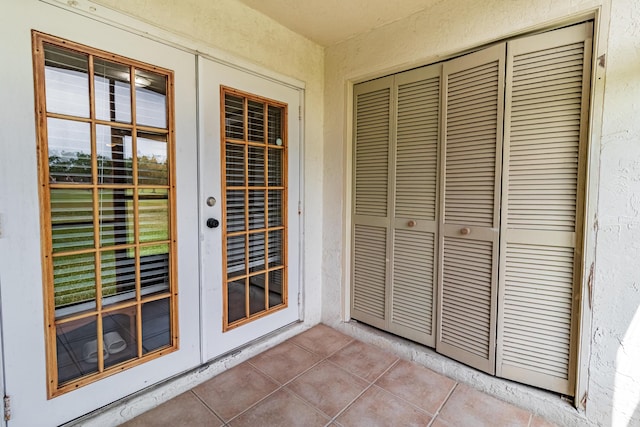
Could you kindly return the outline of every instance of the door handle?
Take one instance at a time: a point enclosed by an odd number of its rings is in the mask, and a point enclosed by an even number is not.
[[[207,227],[212,228],[216,228],[219,226],[219,222],[217,219],[213,218],[208,218],[206,222]]]

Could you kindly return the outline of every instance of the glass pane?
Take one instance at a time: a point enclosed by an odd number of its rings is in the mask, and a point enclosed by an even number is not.
[[[245,258],[246,260],[245,249],[245,235],[241,235],[237,236],[229,236],[227,239],[227,278],[246,274]]]
[[[81,117],[90,117],[89,100],[88,55],[44,43],[45,69],[46,101],[46,107],[48,112]]]
[[[121,64],[114,63],[97,58],[94,58],[94,79],[95,101],[95,110],[96,118],[100,120],[129,123],[131,123],[131,111],[130,72],[129,67]]]
[[[130,251],[126,249],[112,251],[105,251],[101,253],[101,278],[102,294],[103,298],[102,302],[103,306],[119,303],[125,301],[136,299],[135,288],[136,281],[135,266],[135,258],[131,256]]]
[[[226,185],[231,187],[236,186],[245,186],[245,174],[244,145],[230,143],[226,143]]]
[[[268,171],[268,186],[283,186],[283,149],[273,149],[269,148]]]
[[[226,138],[238,139],[239,140],[244,140],[244,108],[243,99],[232,95],[226,94],[225,97],[225,134]]]
[[[109,126],[101,125],[96,125],[96,140],[98,183],[103,184],[130,184],[133,182],[132,175],[132,138],[130,130],[120,129]]]
[[[54,294],[56,313],[56,318],[60,318],[68,315],[95,308],[95,258],[94,253],[55,257],[53,260],[54,276]]]
[[[283,230],[275,230],[269,232],[269,237],[268,257],[269,267],[271,268],[283,265]]]
[[[269,308],[279,305],[283,303],[283,275],[284,269],[278,269],[280,270],[269,271]]]
[[[249,186],[264,186],[265,182],[264,178],[265,172],[265,149],[261,147],[249,146],[248,149],[248,174]]]
[[[166,76],[161,75],[147,71],[139,70],[135,70],[136,104],[136,124],[161,128],[167,128],[167,99],[166,101],[167,87]]]
[[[138,181],[139,185],[168,185],[168,152],[167,135],[139,132],[138,131],[136,145],[137,143]]]
[[[52,235],[52,244],[54,253],[81,249],[85,249],[94,247],[93,211],[93,205],[92,190],[78,189],[52,189],[50,192]]]
[[[136,319],[136,307],[130,307],[103,314],[103,321],[102,319],[104,352],[107,356],[104,360],[105,367],[112,366],[125,361],[137,358]]]
[[[252,272],[264,270],[266,269],[265,264],[265,233],[254,233],[249,235],[249,271]]]
[[[246,293],[245,278],[227,283],[227,293],[228,323],[231,323],[241,319],[246,318],[246,302],[245,297]]]
[[[249,229],[258,229],[265,228],[265,191],[261,190],[249,190]]]
[[[269,227],[283,226],[283,196],[284,190],[268,190],[268,223]]]
[[[168,189],[140,189],[138,192],[138,214],[140,238],[140,242],[149,242],[160,241],[169,239],[169,220]]]
[[[61,384],[98,371],[98,353],[97,330],[96,316],[81,319],[62,324],[56,326],[56,344],[58,379],[59,383]],[[103,351],[103,357],[107,355]]]
[[[142,340],[143,354],[171,345],[172,341],[171,336],[171,319],[170,314],[171,310],[170,299],[167,298],[147,303],[142,305]]]
[[[130,190],[120,189],[99,189],[98,199],[100,226],[100,247],[119,245],[133,244],[134,229],[133,218],[133,204]]]
[[[249,301],[250,315],[252,315],[260,312],[266,310],[266,302],[265,289],[266,285],[265,280],[265,274],[263,273],[258,275],[249,277]]]
[[[283,112],[283,108],[270,106],[268,108],[268,143],[272,145],[283,145],[282,120]]]
[[[169,262],[169,248],[168,244],[163,244],[159,245],[155,245],[141,246],[140,251],[140,277],[141,293],[143,297],[155,294],[167,292],[169,288],[170,267]]]
[[[264,104],[254,101],[248,100],[248,137],[249,141],[260,142],[264,142]]]
[[[230,232],[241,231],[245,230],[245,192],[241,190],[227,190],[226,195],[226,213],[227,231]]]
[[[91,142],[90,125],[86,123],[52,118],[47,118],[47,125],[49,168],[49,182],[54,183],[91,183],[92,177]]]

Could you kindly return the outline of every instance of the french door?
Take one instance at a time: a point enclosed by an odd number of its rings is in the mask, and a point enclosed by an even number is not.
[[[202,283],[203,294],[202,307],[203,360],[209,360],[299,319],[298,298],[298,252],[299,233],[298,224],[300,129],[299,118],[300,90],[203,58],[199,58],[200,123],[201,129],[200,164],[200,204]]]

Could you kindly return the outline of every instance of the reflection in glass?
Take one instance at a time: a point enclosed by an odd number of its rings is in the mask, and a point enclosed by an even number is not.
[[[266,298],[265,290],[266,286],[265,279],[265,273],[249,277],[249,307],[250,315],[252,315],[260,312],[266,310],[265,298]]]
[[[232,95],[226,94],[225,97],[225,134],[226,138],[238,139],[239,140],[244,140],[244,108],[243,99]]]
[[[54,276],[54,296],[56,312],[56,318],[62,317],[68,312],[62,308],[81,305],[82,303],[82,308],[74,310],[74,313],[83,309],[93,309],[95,305],[95,257],[93,253],[55,257],[53,260]]]
[[[265,269],[265,233],[255,233],[249,234],[249,271],[251,272],[260,271]]]
[[[107,356],[104,360],[105,367],[116,365],[125,361],[137,358],[136,319],[136,307],[130,307],[114,311],[103,314],[102,322],[103,334],[103,341],[105,352]]]
[[[142,305],[142,348],[143,354],[171,345],[171,340],[170,303],[170,298],[166,298],[146,303]]]
[[[278,138],[283,145],[282,124],[282,116],[283,108],[279,107],[269,106],[268,109],[268,144],[273,145],[278,145]]]
[[[132,159],[132,139],[130,130],[116,128],[104,125],[96,125],[96,140],[98,183],[103,184],[130,184],[133,182]]]
[[[268,186],[283,186],[283,149],[273,149],[269,148],[268,171]]]
[[[60,384],[73,380],[88,374],[98,372],[98,355],[97,328],[96,315],[91,317],[80,319],[62,324],[56,326],[56,355],[58,378]],[[103,358],[105,354],[103,351]]]
[[[166,244],[142,246],[140,246],[140,279],[141,293],[143,297],[168,291],[169,287],[169,279],[170,275],[169,264],[169,246]]]
[[[226,152],[225,156],[226,160],[226,183],[228,187],[239,186],[245,186],[244,170],[245,166],[244,157],[244,146],[242,145],[231,143],[226,143]]]
[[[140,70],[135,70],[136,104],[136,118],[137,124],[142,125],[163,128],[167,128],[167,101],[166,97],[167,91],[167,84],[166,77],[152,72]]]
[[[100,245],[101,247],[133,243],[133,207],[131,195],[129,191],[122,189],[100,189],[98,196],[99,215],[100,225]]]
[[[88,55],[44,43],[45,69],[46,101],[47,112],[87,118],[90,114],[89,101]]]
[[[53,118],[47,118],[47,124],[49,167],[49,182],[54,183],[90,183],[92,178],[91,146],[90,125],[86,123]]]
[[[275,227],[284,225],[283,222],[283,196],[284,190],[268,190],[268,223],[269,227]]]
[[[246,274],[246,266],[245,261],[246,257],[245,252],[245,235],[241,235],[237,236],[231,236],[227,237],[227,277],[233,277]]]
[[[168,189],[140,189],[138,192],[138,203],[139,237],[139,242],[150,242],[166,240],[169,238],[169,220],[168,193]]]
[[[249,186],[264,186],[265,184],[264,178],[265,174],[265,151],[264,147],[248,146],[248,176]]]
[[[166,135],[143,132],[138,132],[137,141],[138,183],[141,185],[168,185],[168,163],[167,165],[168,151],[167,137]]]
[[[92,190],[78,189],[54,189],[50,190],[52,238],[53,253],[82,249],[85,249],[94,247],[93,212],[93,207]]]
[[[269,241],[268,256],[269,268],[272,268],[283,265],[283,230],[275,230],[269,231],[269,235],[268,237]]]
[[[101,281],[103,301],[103,305],[105,306],[136,298],[135,289],[136,282],[135,259],[136,258],[129,256],[127,249],[117,250],[103,251],[101,254]]]
[[[246,279],[241,279],[227,283],[227,295],[228,307],[227,314],[229,323],[245,318],[246,318],[246,302],[245,304],[246,287],[245,283]]]
[[[95,114],[97,119],[106,121],[131,123],[131,107],[130,74],[129,67],[124,65],[111,62],[97,58],[94,58],[94,65]]]
[[[248,140],[256,142],[264,142],[264,105],[265,104],[250,100],[248,102],[248,112],[247,116],[248,126]]]
[[[260,229],[265,227],[265,190],[249,190],[249,204],[248,208],[249,224],[249,229]]]
[[[245,230],[245,192],[242,190],[227,190],[226,195],[226,213],[227,231],[230,232],[241,231]]]
[[[269,308],[279,305],[283,303],[283,268],[278,270],[273,270],[269,272]]]

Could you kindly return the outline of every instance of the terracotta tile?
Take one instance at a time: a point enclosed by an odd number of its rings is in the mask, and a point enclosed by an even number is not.
[[[331,417],[335,416],[363,391],[368,386],[367,382],[345,371],[331,363],[324,361],[300,376],[286,386],[312,405]]]
[[[557,425],[552,423],[537,416],[533,416],[530,426],[531,427],[557,427]]]
[[[391,354],[383,351],[375,347],[359,341],[353,341],[328,359],[352,373],[373,382],[377,378],[397,360],[398,358]]]
[[[411,362],[401,360],[380,378],[375,384],[394,394],[408,401],[434,415],[447,397],[457,382],[438,374],[426,368]]]
[[[283,384],[309,368],[320,360],[321,356],[310,352],[288,341],[287,341],[249,360],[251,364],[277,381]]]
[[[183,425],[217,427],[222,426],[224,423],[198,399],[191,392],[187,392],[178,396],[143,414],[122,425],[126,427],[155,427]]]
[[[336,420],[339,424],[345,427],[356,426],[427,426],[431,419],[431,416],[425,412],[420,410],[401,399],[374,385],[369,389],[360,397],[342,414]]]
[[[330,419],[288,391],[282,389],[269,396],[269,397],[231,421],[229,425],[233,427],[274,426],[302,426],[309,427],[326,425]]]
[[[323,324],[319,324],[305,332],[294,337],[290,341],[307,349],[323,357],[327,357],[336,351],[340,349],[353,340],[349,337]]]
[[[244,363],[229,370],[194,388],[193,391],[214,411],[223,419],[227,421],[257,402],[278,388],[277,384],[248,363]]]
[[[448,423],[445,421],[444,421],[439,417],[435,418],[429,427],[457,427],[452,424]]]
[[[463,385],[458,385],[444,406],[440,413],[440,418],[454,425],[461,426],[470,426],[479,427],[484,426],[491,427],[508,426],[512,427],[520,426],[527,427],[529,424],[530,414],[524,410],[468,387]]]

